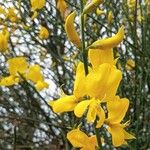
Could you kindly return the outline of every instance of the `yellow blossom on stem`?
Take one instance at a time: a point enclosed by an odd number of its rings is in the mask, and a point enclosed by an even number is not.
[[[12,58],[7,61],[8,65],[8,69],[10,74],[15,76],[20,74],[17,73],[23,74],[26,73],[27,70],[29,65],[27,62],[25,57],[14,57],[16,58]]]
[[[41,70],[40,66],[36,64],[37,65],[32,66],[31,65],[26,73],[26,79],[29,80],[30,80],[35,83],[35,88],[39,91],[45,88],[48,88],[48,83],[44,82],[44,77]]]
[[[62,17],[65,18],[65,13],[67,9],[67,5],[65,1],[66,0],[57,0],[57,9],[59,10]]]
[[[35,83],[38,81],[43,81],[44,77],[43,79],[43,75],[42,75],[40,66],[36,64],[37,65],[30,66],[28,71],[26,75],[26,79],[33,81]]]
[[[126,143],[125,139],[134,139],[135,137],[124,130],[125,126],[124,124],[121,124],[121,122],[123,119],[128,109],[129,105],[129,100],[125,98],[120,99],[119,96],[117,96],[111,101],[107,102],[108,116],[107,120],[106,118],[106,123],[107,123],[109,127],[108,130],[111,133],[112,137],[112,142],[115,147],[121,146],[121,145]]]
[[[78,148],[82,148],[79,150],[95,150],[95,149],[97,145],[97,140],[95,135],[90,136],[90,137],[85,134],[84,132],[80,131],[80,129],[75,129],[71,130],[71,131],[67,133],[67,138],[69,141],[73,146],[73,147]]]
[[[41,26],[40,29],[39,35],[40,39],[44,40],[42,39],[48,39],[49,35],[49,32],[47,28],[43,26]]]
[[[8,43],[9,37],[9,33],[7,29],[3,29],[0,33],[0,52],[6,52],[8,49]]]
[[[80,98],[82,98],[85,93],[85,80],[84,67],[83,63],[80,62],[77,67],[76,74],[76,78],[74,84],[74,88],[73,95],[65,95],[62,97],[53,102],[50,101],[49,103],[52,107],[54,112],[57,113],[61,113],[71,111],[73,111],[75,107],[78,103],[79,100],[80,102]]]

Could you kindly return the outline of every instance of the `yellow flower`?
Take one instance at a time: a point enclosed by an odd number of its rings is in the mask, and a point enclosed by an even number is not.
[[[88,46],[92,49],[99,49],[104,50],[111,49],[115,47],[121,43],[124,37],[124,26],[122,26],[119,30],[117,34],[109,38],[99,40],[95,41],[92,45]]]
[[[65,1],[66,0],[57,0],[57,8],[60,12],[62,17],[64,18],[65,17],[65,13],[67,9],[67,5]]]
[[[36,85],[35,83],[35,88],[39,91],[43,90],[44,88],[48,88],[49,85],[47,85],[49,84],[43,81],[37,81]]]
[[[12,58],[7,61],[8,65],[8,69],[10,74],[15,76],[19,74],[18,73],[22,74],[26,73],[26,72],[28,68],[28,64],[25,57],[14,57],[16,58]]]
[[[41,70],[40,66],[36,64],[37,65],[31,66],[30,65],[29,69],[26,73],[26,79],[29,80],[30,80],[35,83],[35,88],[39,91],[40,91],[45,88],[48,88],[48,85],[45,81],[44,83],[44,78],[42,73]]]
[[[12,75],[10,75],[10,76],[2,78],[0,81],[0,86],[11,86],[19,82],[19,78]]]
[[[16,12],[15,13],[16,9],[14,8],[8,8],[7,11],[8,11],[7,14],[8,19],[12,22],[17,22],[18,18]]]
[[[122,74],[120,70],[118,70],[113,66],[107,63],[103,63],[97,68],[89,71],[89,73],[86,77],[84,82],[85,86],[85,91],[83,92],[87,92],[83,95],[91,96],[89,97],[93,99],[88,100],[84,100],[80,102],[75,106],[74,111],[75,115],[78,117],[82,117],[84,112],[88,109],[87,116],[87,121],[88,123],[96,121],[95,120],[97,115],[99,119],[97,123],[97,127],[101,127],[104,122],[105,118],[105,114],[103,109],[101,108],[100,104],[103,102],[109,101],[113,99],[115,96],[117,89],[122,78]],[[79,83],[82,83],[82,81],[80,80],[81,82]]]
[[[87,121],[88,123],[92,123],[96,120],[96,116],[100,119],[97,122],[97,123],[96,127],[99,128],[103,125],[105,118],[105,113],[101,106],[100,105],[101,101],[100,100],[92,99],[90,100],[85,100],[78,103],[74,110],[75,115],[78,117],[82,117],[87,108],[88,108],[87,117]]]
[[[113,15],[112,11],[109,11],[108,16],[108,24],[111,24],[113,19]]]
[[[78,129],[73,129],[75,130],[71,130],[68,134],[67,132],[67,138],[73,146],[73,147],[78,148],[82,148],[79,150],[95,150],[96,146],[97,146],[97,142],[96,137],[95,135],[88,137],[90,136],[88,136],[83,132]]]
[[[60,98],[53,102],[50,101],[49,103],[52,107],[54,112],[57,113],[61,113],[71,111],[73,111],[75,107],[78,103],[79,100],[80,102],[80,98],[82,98],[85,93],[85,79],[84,68],[83,63],[79,63],[76,71],[76,77],[74,85],[74,88],[73,95],[66,95],[61,98]]]
[[[75,106],[77,105],[77,103],[80,99],[80,98],[84,96],[85,92],[85,80],[84,67],[83,63],[80,62],[77,67],[76,74],[76,78],[74,84],[74,88],[73,95],[67,96],[69,95],[66,95],[59,99],[54,102],[52,106],[54,111],[55,112],[60,113],[62,112],[73,111]]]
[[[114,99],[114,100],[107,102],[108,115],[108,119],[107,117],[106,121],[109,127],[108,130],[111,133],[112,137],[112,142],[115,147],[116,147],[120,146],[126,142],[125,140],[128,139],[134,139],[135,137],[124,130],[125,125],[124,124],[120,124],[124,117],[128,109],[129,105],[129,100],[125,98],[120,99],[119,96],[116,96]]]
[[[135,61],[132,59],[128,59],[126,63],[126,69],[130,71],[134,69],[135,67]]]
[[[26,79],[29,80],[34,81],[32,82],[37,83],[39,81],[43,81],[44,77],[43,79],[43,75],[42,75],[40,66],[36,64],[37,65],[31,66],[30,67],[26,75]]]
[[[44,0],[30,0],[32,9],[33,11],[38,9],[42,9],[45,5],[46,1]]]
[[[0,33],[0,52],[6,52],[8,48],[8,47],[9,33],[7,29],[3,29]]]
[[[40,39],[48,39],[49,35],[49,32],[47,28],[43,26],[40,27],[40,31],[39,35]]]
[[[122,77],[122,73],[114,67],[109,64],[104,64],[100,65],[97,69],[93,69],[93,70],[89,68],[89,74],[85,77],[84,71],[84,67],[82,63],[79,63],[76,73],[76,79],[75,79],[73,95],[67,96],[69,95],[64,96],[61,98],[51,103],[52,102],[50,102],[54,112],[57,113],[72,111],[74,110],[75,115],[78,117],[82,117],[83,114],[88,107],[87,120],[89,122],[94,122],[97,115],[99,119],[97,123],[97,127],[100,127],[103,123],[105,118],[105,114],[102,108],[99,106],[101,102],[107,101],[112,99],[115,95],[119,84]],[[90,100],[84,100],[84,98],[83,98],[85,95],[90,96]]]
[[[65,22],[65,30],[68,37],[71,42],[78,48],[82,47],[81,46],[81,43],[80,38],[77,32],[76,31],[75,27],[74,26],[74,21],[76,14],[75,10],[74,12],[73,12],[69,15],[68,16]]]

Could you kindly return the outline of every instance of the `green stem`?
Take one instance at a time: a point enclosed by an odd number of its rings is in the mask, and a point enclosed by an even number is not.
[[[96,128],[96,121],[95,121],[94,125],[96,137],[98,145],[98,150],[102,150],[102,145],[99,132],[99,128]]]
[[[85,75],[89,74],[88,73],[88,67],[87,52],[85,46],[85,36],[84,32],[85,34],[84,29],[84,13],[83,15],[84,1],[82,0],[80,0],[80,4],[81,18],[81,31],[82,45],[82,52],[83,56],[82,54],[84,66],[85,71]]]

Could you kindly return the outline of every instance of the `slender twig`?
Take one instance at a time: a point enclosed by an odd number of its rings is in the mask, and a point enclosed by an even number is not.
[[[94,127],[97,141],[98,146],[98,150],[102,150],[102,145],[100,136],[99,132],[100,134],[99,129],[100,128],[96,128],[96,123],[97,121],[94,122]],[[97,119],[96,118],[96,120],[97,120]]]
[[[80,0],[80,5],[81,19],[81,30],[82,44],[82,48],[83,58],[85,73],[87,76],[88,72],[88,67],[87,52],[85,46],[85,36],[84,32],[85,34],[84,27],[84,16],[83,11],[84,5],[83,0]]]

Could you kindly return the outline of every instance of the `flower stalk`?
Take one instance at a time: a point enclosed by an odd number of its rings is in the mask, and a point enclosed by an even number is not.
[[[102,150],[102,145],[100,136],[99,132],[99,128],[96,128],[96,122],[95,120],[94,125],[95,133],[97,141],[98,147],[97,149],[100,150]]]
[[[85,40],[84,27],[84,23],[85,25],[84,20],[84,16],[83,12],[84,6],[84,1],[82,0],[80,0],[80,5],[81,19],[81,31],[82,45],[82,54],[84,66],[85,71],[85,75],[89,74],[88,73],[88,67],[87,52],[85,46]]]

